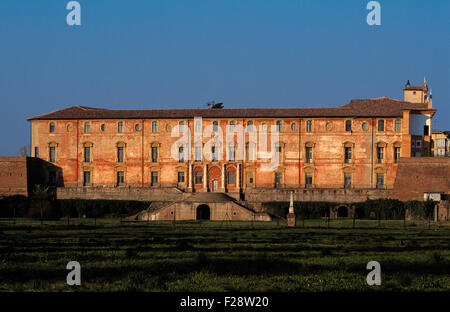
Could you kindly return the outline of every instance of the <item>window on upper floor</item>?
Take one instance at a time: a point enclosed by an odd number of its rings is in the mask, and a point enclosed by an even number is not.
[[[281,132],[282,130],[282,122],[281,120],[277,120],[276,123],[276,130],[277,132]]]
[[[247,132],[253,132],[253,121],[247,121]]]
[[[350,132],[352,131],[352,124],[351,120],[346,120],[345,123],[345,131]]]
[[[156,163],[157,161],[158,163],[158,147],[154,146],[151,147],[152,151],[152,155],[151,153],[152,157],[151,155],[152,159],[152,162]]]
[[[230,124],[229,130],[230,128],[230,132],[234,132],[235,131],[235,127],[236,123],[235,121],[230,121],[230,122],[229,126]]]
[[[345,154],[344,162],[346,163],[350,163],[352,158],[352,148],[350,147],[346,147],[344,148]]]
[[[402,120],[398,119],[394,121],[396,122],[395,123],[394,128],[395,132],[400,132],[401,130],[401,121]]]
[[[50,133],[54,133],[55,131],[55,124],[54,122],[50,122],[49,127],[49,131]]]
[[[384,147],[377,147],[377,161],[378,163],[382,163],[384,158]]]
[[[312,120],[307,120],[306,123],[306,132],[312,132]]]
[[[382,132],[383,130],[384,132],[385,123],[384,125],[384,120],[378,120],[378,131]]]
[[[124,184],[124,171],[117,171],[117,186],[123,186]]]
[[[56,161],[56,147],[54,146],[50,146],[49,149],[49,162],[53,162],[52,163]]]
[[[121,121],[119,122],[118,123],[118,133],[123,133],[124,131],[124,126],[122,121]]]
[[[158,125],[157,121],[152,121],[152,132],[154,133],[158,132]]]
[[[212,126],[213,124],[213,130],[211,131],[215,132],[218,132],[218,121],[213,121]]]
[[[90,122],[85,122],[84,125],[84,133],[90,133]]]
[[[185,123],[184,121],[180,121],[179,124],[179,132],[183,133],[184,131]]]

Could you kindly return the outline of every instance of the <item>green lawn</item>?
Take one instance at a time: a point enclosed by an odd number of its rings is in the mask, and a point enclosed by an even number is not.
[[[304,228],[301,221],[296,228],[287,228],[283,222],[202,222],[152,223],[122,223],[117,219],[71,219],[69,226],[65,220],[46,222],[41,226],[39,221],[20,219],[15,221],[2,219],[0,223],[0,291],[286,291],[327,291],[420,290],[433,291],[450,289],[450,227],[448,223],[435,224],[407,222],[406,227],[402,221],[382,221],[380,226],[378,221],[358,220],[354,226],[352,220],[332,220],[329,226],[322,220],[306,220]],[[380,262],[382,273],[382,286],[368,286],[366,282],[366,264],[373,260]],[[66,266],[69,261],[79,261],[82,269],[82,286],[66,285]]]

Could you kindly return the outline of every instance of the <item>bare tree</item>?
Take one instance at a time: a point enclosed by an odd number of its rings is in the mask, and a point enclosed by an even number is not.
[[[24,156],[24,157],[28,156],[28,150],[26,145],[22,146],[21,146],[17,154],[20,156]]]

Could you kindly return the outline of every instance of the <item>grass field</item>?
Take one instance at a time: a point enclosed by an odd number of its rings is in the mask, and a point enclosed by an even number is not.
[[[450,289],[450,224],[414,224],[410,222],[404,226],[403,221],[383,221],[380,228],[377,221],[357,221],[354,228],[351,220],[332,220],[329,228],[322,220],[306,220],[304,228],[300,222],[297,228],[287,228],[283,222],[235,222],[231,223],[207,221],[203,222],[179,222],[174,226],[170,223],[148,223],[130,224],[111,219],[85,220],[72,220],[69,226],[65,220],[46,222],[41,226],[39,221],[19,219],[14,225],[12,220],[0,220],[0,291],[293,291],[297,292],[306,291],[441,291]],[[366,282],[366,264],[373,259],[381,264],[382,286],[368,286]],[[69,261],[77,261],[81,264],[82,286],[67,286],[66,281],[67,271],[66,266]]]

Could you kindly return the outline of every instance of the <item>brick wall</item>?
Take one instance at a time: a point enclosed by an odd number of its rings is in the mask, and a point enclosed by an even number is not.
[[[419,157],[421,158],[400,158],[398,169],[393,191],[392,197],[403,201],[412,200],[423,200],[425,191],[426,192],[450,194],[450,158]]]
[[[28,196],[27,171],[27,157],[0,157],[0,195],[3,196],[21,195]]]

